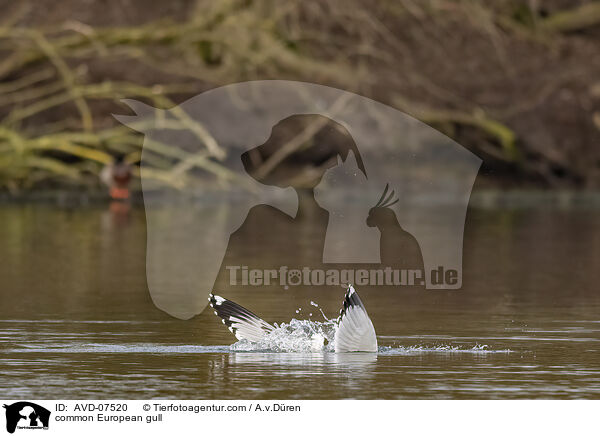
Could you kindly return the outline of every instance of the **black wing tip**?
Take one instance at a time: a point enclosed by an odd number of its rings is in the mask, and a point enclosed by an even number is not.
[[[210,307],[214,310],[214,314],[220,318],[225,326],[228,327],[229,331],[235,335],[240,339],[237,334],[239,324],[251,324],[265,332],[271,331],[273,327],[249,310],[232,301],[218,295],[210,293],[208,298]]]
[[[337,320],[338,324],[341,321],[345,314],[348,308],[352,305],[351,302],[351,295],[356,292],[355,291],[352,285],[348,283],[348,287],[345,293],[344,298],[342,303],[342,307],[340,310],[340,314]]]
[[[353,284],[349,284],[345,294],[343,302],[343,306],[341,310],[340,309],[340,314],[338,318],[338,323],[339,323],[349,308],[358,306],[364,308],[364,306],[358,294],[352,285]]]
[[[344,302],[350,306],[362,306],[362,302],[359,297],[354,287],[350,284],[349,285],[345,295]]]
[[[214,314],[220,318],[223,324],[227,326],[231,332],[235,334],[234,330],[236,329],[232,327],[232,323],[230,320],[230,313],[224,313],[221,309],[220,311],[218,306],[222,306],[224,303],[229,301],[217,295],[210,293],[208,299],[210,308],[214,309]]]
[[[215,308],[215,306],[219,306],[229,301],[221,296],[210,293],[208,299],[210,307]]]

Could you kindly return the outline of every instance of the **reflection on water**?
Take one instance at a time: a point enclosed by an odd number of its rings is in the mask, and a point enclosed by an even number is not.
[[[125,220],[100,207],[71,210],[39,205],[0,207],[0,272],[2,303],[0,310],[0,357],[3,397],[22,398],[420,398],[600,398],[600,297],[598,293],[600,250],[600,210],[539,210],[511,209],[471,210],[466,227],[464,286],[461,291],[434,291],[368,288],[359,290],[377,331],[380,348],[377,354],[298,353],[235,351],[228,347],[235,340],[209,310],[187,321],[172,318],[154,307],[145,280],[145,218],[142,210],[133,208]],[[328,290],[317,296],[301,288],[268,291],[259,299],[241,295],[241,303],[271,322],[288,322],[293,318],[324,319],[311,303],[313,299],[330,319],[338,313],[344,290]]]

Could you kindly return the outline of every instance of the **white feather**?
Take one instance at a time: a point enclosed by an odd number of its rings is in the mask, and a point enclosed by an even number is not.
[[[350,284],[344,300],[344,307],[339,318],[334,338],[334,347],[336,352],[354,352],[358,351],[369,352],[377,352],[377,342],[375,330],[373,325],[362,302],[353,287]]]

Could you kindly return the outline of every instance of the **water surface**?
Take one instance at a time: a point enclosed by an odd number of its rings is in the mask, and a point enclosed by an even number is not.
[[[145,270],[146,227],[143,209],[134,208],[125,215],[103,206],[71,208],[37,204],[0,206],[0,296],[0,330],[1,398],[74,398],[289,399],[384,398],[389,399],[600,398],[600,295],[598,291],[600,255],[600,210],[592,208],[474,208],[469,211],[465,237],[463,290],[435,291],[392,289],[359,289],[378,334],[379,352],[345,354],[231,350],[229,345],[236,341],[209,309],[189,320],[175,319],[156,308],[147,289]],[[336,317],[343,295],[343,289],[325,291],[318,298],[299,289],[275,290],[262,294],[260,299],[241,296],[242,302],[270,322],[283,322],[295,317],[323,321],[323,316],[310,300],[315,300],[328,318]]]

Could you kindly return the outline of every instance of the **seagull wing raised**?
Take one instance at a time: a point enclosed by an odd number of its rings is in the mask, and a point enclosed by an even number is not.
[[[340,311],[340,315],[335,333],[334,344],[336,352],[351,352],[356,351],[373,352],[377,352],[377,342],[375,330],[372,323],[362,302],[354,288],[350,285],[345,296],[343,309]]]
[[[231,301],[216,295],[210,294],[209,297],[210,306],[214,309],[215,315],[219,316],[223,322],[236,337],[238,340],[247,339],[248,341],[255,342],[261,340],[266,334],[275,328],[247,309]]]

